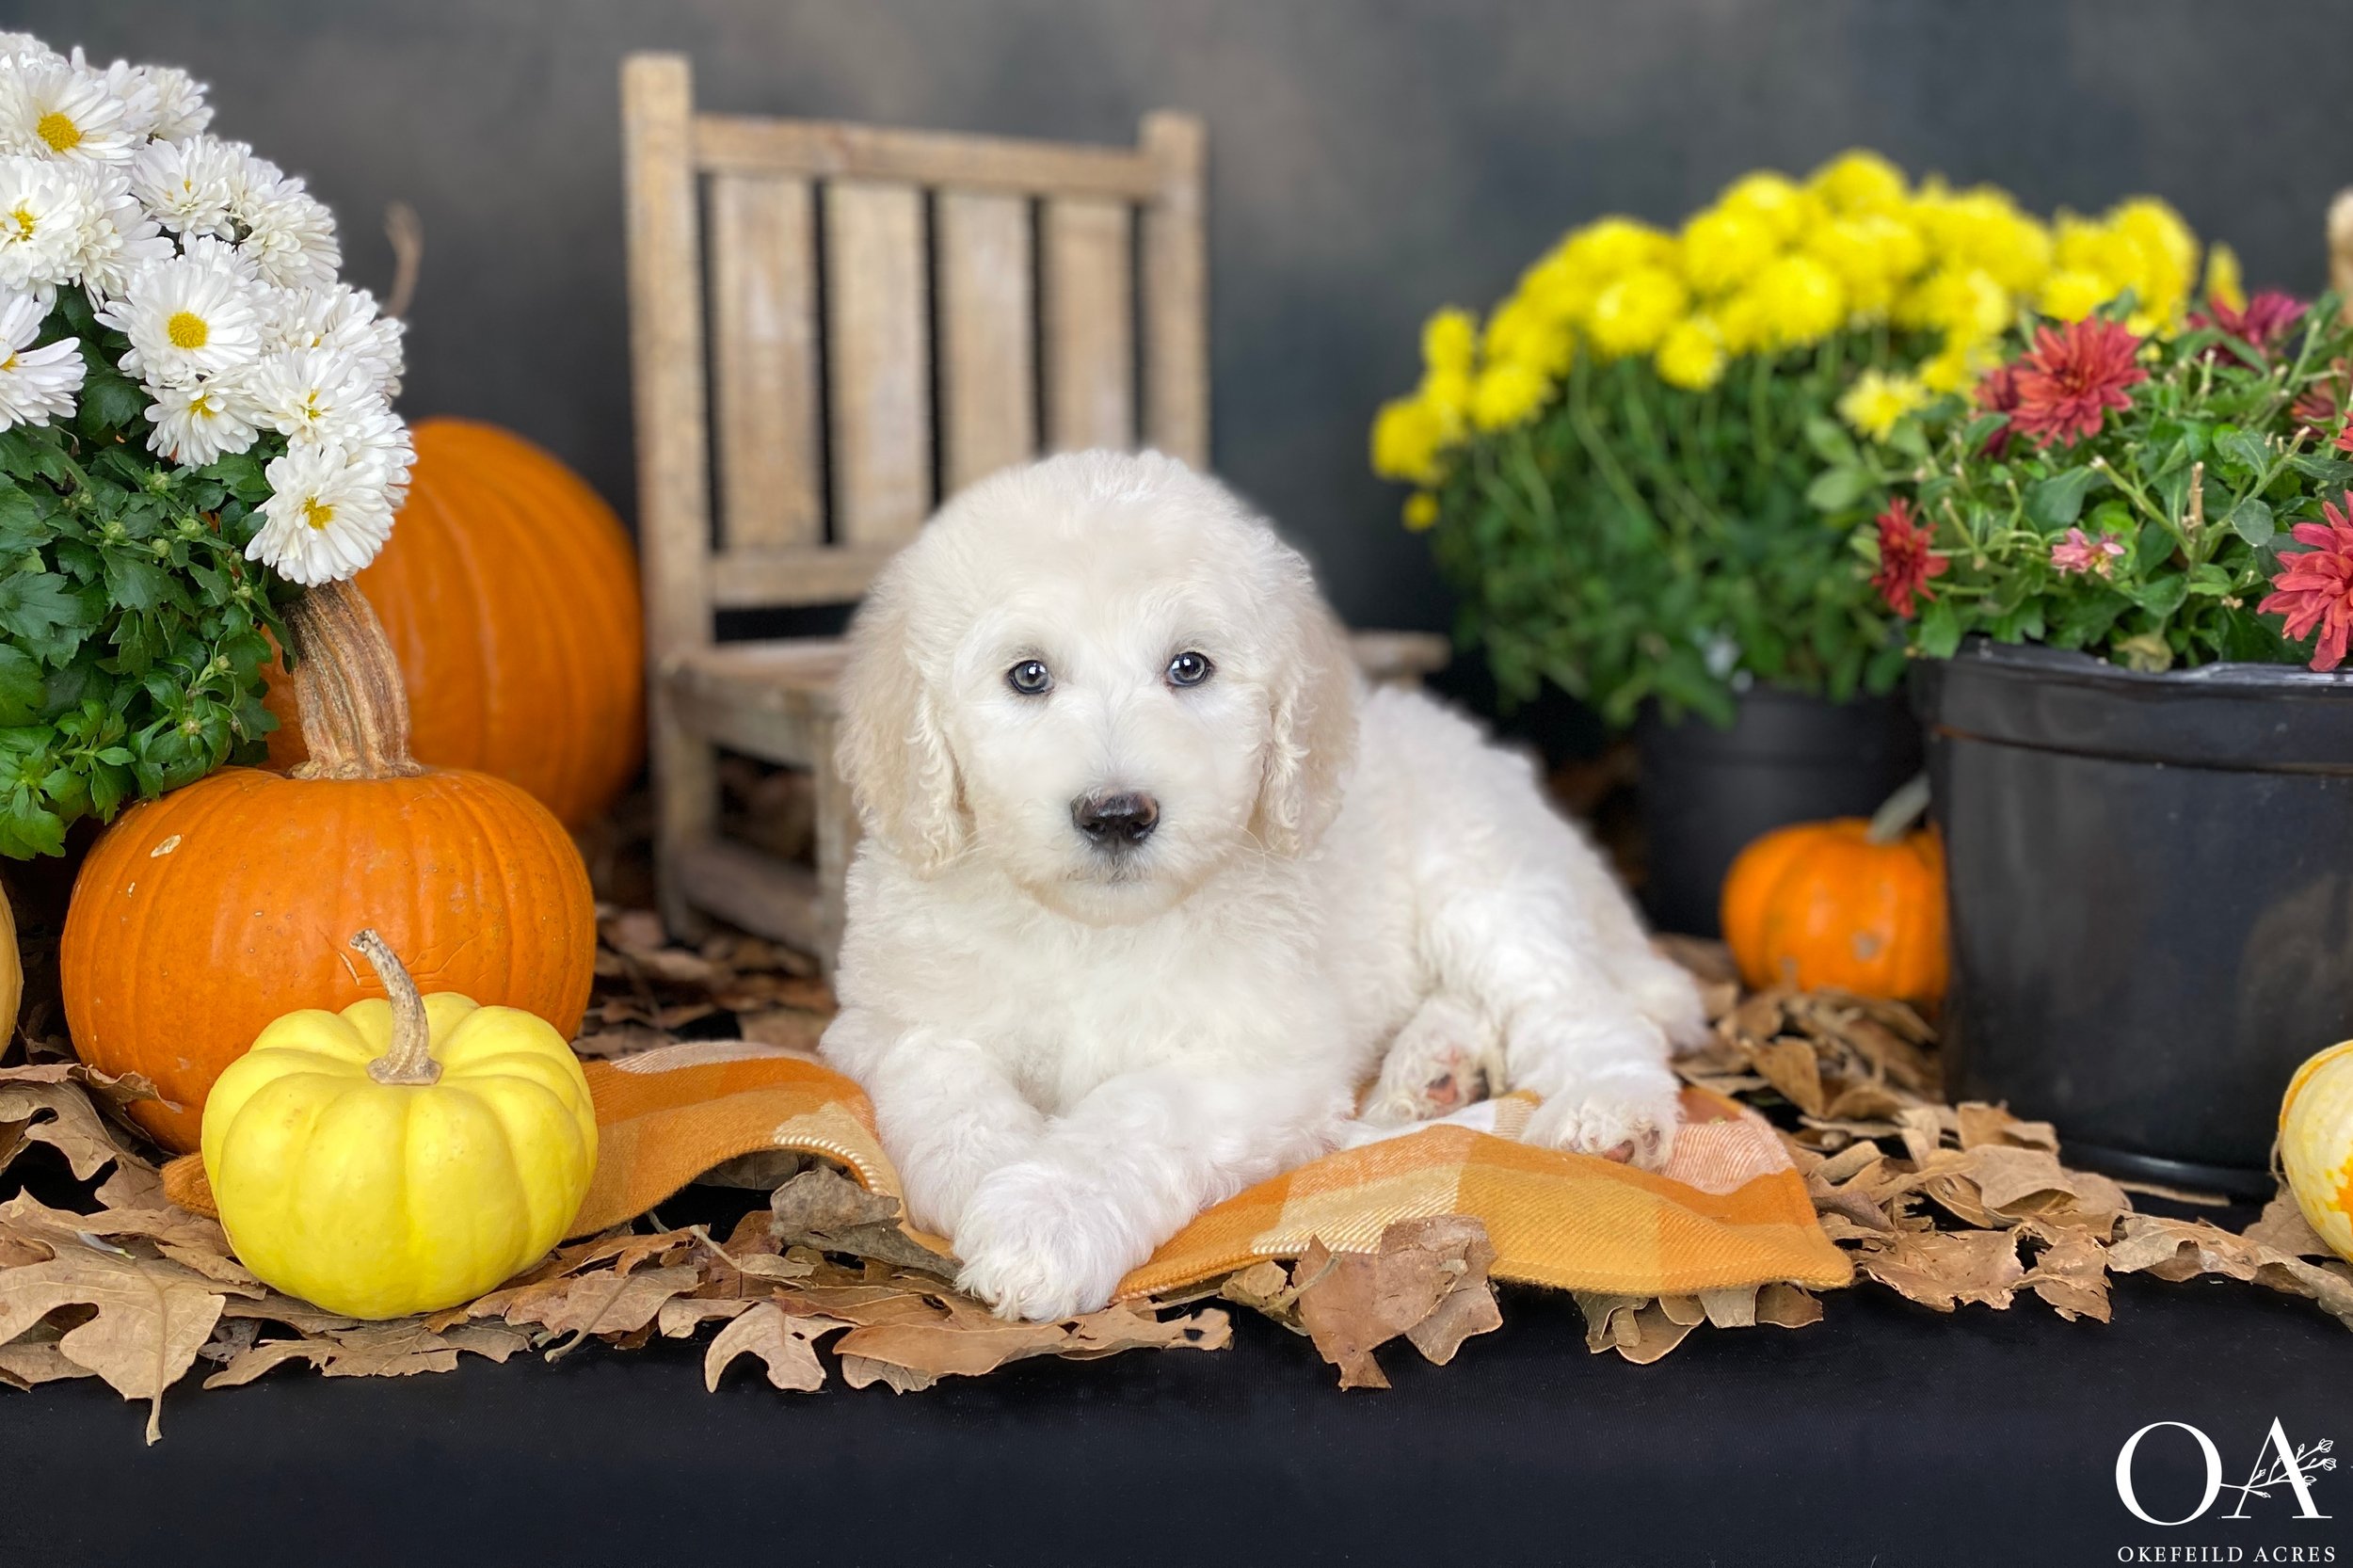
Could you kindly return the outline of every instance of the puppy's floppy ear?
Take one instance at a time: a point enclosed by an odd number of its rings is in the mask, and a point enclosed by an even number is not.
[[[849,632],[850,655],[840,688],[843,723],[836,758],[840,771],[853,791],[864,830],[891,845],[919,875],[931,875],[963,852],[969,840],[969,815],[962,798],[960,776],[922,666],[922,650],[912,636],[908,598],[895,573],[886,573],[856,615]]]
[[[1312,848],[1339,810],[1342,782],[1356,751],[1358,677],[1344,630],[1316,589],[1304,561],[1290,556],[1270,612],[1289,623],[1272,681],[1271,732],[1260,792],[1252,825],[1257,836],[1274,854],[1294,857]]]

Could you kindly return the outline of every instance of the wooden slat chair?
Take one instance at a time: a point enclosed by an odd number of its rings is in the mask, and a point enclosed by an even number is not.
[[[685,57],[639,54],[622,71],[632,344],[647,614],[656,866],[663,919],[674,935],[692,936],[705,912],[815,953],[829,968],[840,936],[842,878],[858,828],[832,764],[842,645],[835,638],[717,642],[717,611],[853,603],[947,492],[1044,450],[1146,444],[1205,465],[1209,450],[1203,127],[1192,116],[1148,114],[1135,148],[1090,147],[696,112]],[[813,774],[814,868],[786,862],[719,832],[718,748]],[[1358,656],[1376,679],[1412,680],[1446,662],[1444,639],[1415,632],[1359,634]]]

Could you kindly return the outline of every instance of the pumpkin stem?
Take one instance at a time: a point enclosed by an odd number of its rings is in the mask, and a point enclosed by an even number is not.
[[[1897,788],[1881,805],[1871,818],[1866,832],[1866,841],[1874,845],[1894,844],[1912,829],[1925,812],[1930,801],[1930,786],[1928,775],[1923,771]]]
[[[299,778],[374,779],[414,776],[425,771],[409,753],[409,720],[405,687],[395,657],[375,611],[354,583],[345,581],[312,586],[289,606],[286,617],[299,654],[294,680],[308,760],[291,770]]]
[[[361,930],[351,938],[349,945],[367,958],[386,990],[392,1013],[392,1041],[385,1054],[368,1064],[367,1072],[376,1082],[391,1085],[430,1085],[438,1081],[442,1068],[431,1058],[429,1028],[423,1000],[412,978],[387,941],[373,928]]]

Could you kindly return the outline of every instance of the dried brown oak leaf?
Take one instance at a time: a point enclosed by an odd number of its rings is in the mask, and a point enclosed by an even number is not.
[[[204,1380],[203,1388],[241,1385],[291,1360],[307,1360],[328,1377],[401,1376],[454,1370],[462,1351],[502,1362],[529,1344],[526,1335],[499,1325],[469,1323],[437,1335],[415,1318],[384,1322],[354,1323],[312,1336],[260,1342],[232,1356],[222,1369]]]
[[[1865,1243],[1856,1257],[1865,1273],[1914,1301],[1945,1313],[1964,1303],[1980,1303],[1999,1309],[2008,1307],[2025,1272],[2018,1257],[2016,1237],[2007,1230],[1904,1232],[1884,1242]]]
[[[707,1390],[716,1391],[727,1366],[742,1355],[754,1354],[763,1363],[769,1384],[781,1390],[813,1391],[823,1386],[826,1375],[814,1349],[820,1336],[851,1326],[840,1320],[791,1317],[773,1302],[754,1303],[719,1331],[706,1352],[704,1370]]]
[[[827,1166],[803,1172],[775,1191],[771,1199],[771,1238],[778,1246],[804,1244],[826,1252],[847,1254],[952,1279],[957,1268],[954,1258],[921,1245],[901,1227],[898,1199],[870,1192]]]
[[[114,1162],[145,1166],[126,1136],[118,1134],[104,1122],[88,1086],[94,1080],[90,1070],[75,1063],[45,1063],[0,1069],[0,1126],[13,1127],[15,1136],[0,1140],[0,1168],[4,1168],[29,1143],[44,1143],[56,1148],[65,1159],[74,1177],[85,1182]],[[118,1103],[156,1096],[140,1080],[141,1093],[116,1094]],[[97,1076],[97,1080],[114,1090],[122,1081]]]
[[[1441,1216],[1398,1222],[1385,1228],[1375,1252],[1334,1253],[1314,1240],[1293,1269],[1299,1319],[1324,1359],[1339,1368],[1341,1387],[1388,1387],[1374,1352],[1379,1346],[1402,1335],[1434,1363],[1449,1361],[1464,1338],[1501,1325],[1487,1272],[1496,1257],[1482,1224],[1468,1216]]]
[[[2341,1258],[2317,1264],[2258,1240],[2227,1232],[2204,1221],[2183,1221],[2135,1213],[2122,1222],[2123,1236],[2108,1248],[2107,1266],[2114,1272],[2144,1272],[2165,1280],[2181,1281],[2204,1272],[2259,1284],[2272,1289],[2311,1299],[2353,1327],[2353,1272]]]
[[[2313,1230],[2293,1194],[2282,1187],[2266,1205],[2259,1220],[2243,1233],[2245,1240],[2292,1256],[2313,1258],[2334,1258],[2334,1249]]]
[[[147,1442],[159,1439],[161,1394],[188,1371],[222,1313],[221,1287],[169,1260],[144,1258],[95,1240],[58,1247],[52,1259],[0,1271],[0,1346],[14,1340],[60,1306],[94,1307],[94,1316],[63,1333],[55,1344],[66,1360],[100,1375],[126,1400],[148,1400]]]
[[[2084,1228],[2030,1219],[2019,1227],[2021,1233],[2042,1242],[2042,1249],[2018,1284],[2032,1290],[2066,1320],[2086,1316],[2105,1323],[2111,1316],[2106,1272],[2108,1252],[2103,1241],[2105,1227],[2097,1234]]]

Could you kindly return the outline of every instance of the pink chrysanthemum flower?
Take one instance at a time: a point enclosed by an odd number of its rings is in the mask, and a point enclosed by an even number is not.
[[[2015,386],[2019,405],[2011,416],[2011,428],[2047,448],[2055,440],[2069,445],[2101,432],[2105,410],[2121,410],[2131,406],[2128,389],[2149,378],[2136,359],[2143,340],[2119,324],[2091,315],[2059,328],[2045,326],[2038,330],[2034,348],[2018,363]]]
[[[2112,577],[2116,562],[2125,553],[2122,542],[2111,536],[2089,537],[2081,526],[2070,528],[2065,536],[2051,546],[2050,558],[2052,566],[2064,575],[2094,572],[2103,577]]]
[[[2310,666],[2317,671],[2332,671],[2344,661],[2353,631],[2353,493],[2346,494],[2346,510],[2324,502],[2325,521],[2299,523],[2291,530],[2296,540],[2313,549],[2280,555],[2281,569],[2272,580],[2273,592],[2260,602],[2258,612],[2284,616],[2286,636],[2298,640],[2318,629],[2320,635]]]

